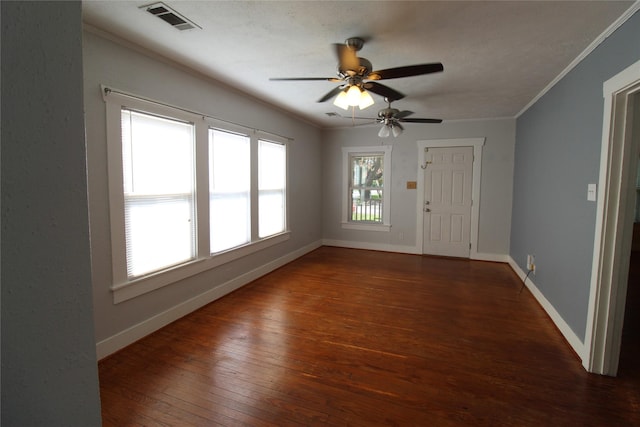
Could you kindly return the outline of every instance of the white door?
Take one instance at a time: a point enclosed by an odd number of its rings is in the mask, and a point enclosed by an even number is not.
[[[470,253],[470,232],[472,191],[473,147],[448,147],[446,148],[429,148],[425,154],[426,166],[424,177],[423,233],[423,253],[427,254],[468,258]]]

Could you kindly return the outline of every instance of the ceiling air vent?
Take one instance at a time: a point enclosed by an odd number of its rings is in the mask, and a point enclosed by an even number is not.
[[[161,19],[180,30],[186,30],[194,28],[201,28],[196,24],[161,2],[148,5],[140,7],[141,8]]]

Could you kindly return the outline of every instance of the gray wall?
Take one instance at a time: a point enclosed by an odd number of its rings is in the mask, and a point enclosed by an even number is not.
[[[515,119],[495,119],[489,120],[444,122],[440,124],[406,124],[404,133],[399,137],[382,139],[377,136],[378,126],[349,127],[324,131],[322,156],[323,174],[323,238],[358,243],[362,246],[369,244],[390,245],[401,251],[408,246],[416,247],[416,231],[417,199],[417,190],[406,190],[406,181],[416,181],[418,176],[418,140],[486,137],[482,161],[481,198],[479,220],[478,253],[505,256],[509,253],[509,235],[511,220],[511,206],[515,126]],[[381,145],[392,145],[391,219],[392,227],[391,232],[377,232],[341,229],[342,163],[342,146],[372,146]],[[374,114],[378,109],[375,105],[370,108]],[[395,108],[402,108],[401,100]]]
[[[250,97],[173,64],[149,56],[93,33],[84,31],[84,74],[89,182],[89,207],[91,222],[93,279],[96,340],[100,342],[190,299],[254,269],[305,246],[321,240],[321,203],[315,190],[320,184],[320,130],[297,118],[261,103]],[[105,105],[101,96],[100,83],[118,89],[250,127],[294,138],[289,150],[290,227],[292,232],[290,240],[243,258],[127,301],[114,305],[111,290],[111,255],[107,173]]]
[[[81,2],[3,2],[1,6],[2,30],[2,287],[2,426],[100,426],[100,406],[92,311],[82,86]]]
[[[640,13],[636,13],[631,18],[517,120],[514,185],[511,237],[511,256],[525,272],[526,254],[534,254],[536,258],[536,272],[533,282],[579,338],[584,341],[588,306],[595,228],[596,203],[587,201],[587,184],[598,182],[603,115],[603,82],[640,59]]]

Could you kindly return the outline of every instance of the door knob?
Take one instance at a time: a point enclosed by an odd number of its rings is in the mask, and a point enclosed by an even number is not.
[[[426,208],[425,207],[424,212],[430,212],[432,211],[428,208]]]
[[[425,201],[425,205],[429,205],[430,203],[430,201]]]

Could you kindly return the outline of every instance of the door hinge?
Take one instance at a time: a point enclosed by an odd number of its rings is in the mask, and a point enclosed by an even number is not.
[[[470,242],[469,244],[469,249],[473,248],[472,247],[472,245]]]

